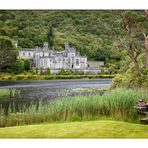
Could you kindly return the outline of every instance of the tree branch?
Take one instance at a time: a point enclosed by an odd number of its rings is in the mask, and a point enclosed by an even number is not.
[[[145,14],[148,18],[148,10],[145,10]]]

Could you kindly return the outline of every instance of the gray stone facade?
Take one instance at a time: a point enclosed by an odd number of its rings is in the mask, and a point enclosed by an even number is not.
[[[65,50],[63,51],[57,51],[48,48],[48,43],[44,43],[44,45],[41,49],[41,47],[37,47],[33,49],[23,49],[20,51],[19,52],[19,58],[28,59],[32,60],[33,63],[35,67],[40,68],[47,69],[48,67],[51,69],[59,69],[63,68],[68,70],[69,69],[86,69],[88,66],[87,61],[87,57],[85,56],[80,56],[79,52],[74,48],[71,48],[68,43],[69,42],[65,42]]]

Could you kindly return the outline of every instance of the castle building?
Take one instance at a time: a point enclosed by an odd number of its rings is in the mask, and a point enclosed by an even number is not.
[[[65,50],[63,51],[57,51],[48,48],[48,43],[45,42],[42,48],[41,47],[37,47],[33,49],[23,49],[19,51],[19,58],[24,59],[30,59],[35,67],[40,68],[42,67],[44,69],[50,68],[51,69],[59,69],[63,68],[68,70],[69,69],[86,69],[88,65],[87,62],[87,57],[85,56],[80,56],[79,52],[74,48],[71,48],[68,43],[69,42],[65,42]]]

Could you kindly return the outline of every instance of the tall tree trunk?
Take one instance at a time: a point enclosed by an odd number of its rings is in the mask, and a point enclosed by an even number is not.
[[[145,38],[144,42],[145,52],[145,56],[146,64],[145,65],[147,69],[148,67],[148,35],[145,35],[144,33],[144,40]]]
[[[144,40],[145,54],[146,64],[145,65],[147,69],[148,67],[148,34],[147,36],[144,32],[143,34],[144,36]],[[145,10],[145,14],[148,19],[148,10]]]
[[[139,76],[142,76],[142,72],[141,72],[139,64],[136,58],[133,58],[133,61],[137,72]]]
[[[143,75],[140,68],[138,61],[137,60],[138,54],[137,52],[135,56],[135,52],[131,44],[130,46],[129,44],[129,48],[128,53],[131,59],[135,66],[137,72],[139,76],[142,76]]]

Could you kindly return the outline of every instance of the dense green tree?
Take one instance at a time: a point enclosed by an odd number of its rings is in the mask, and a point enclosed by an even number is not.
[[[17,59],[16,62],[15,67],[15,71],[19,73],[23,72],[25,70],[24,65],[24,60],[20,59]]]
[[[25,71],[29,71],[30,69],[30,65],[31,67],[30,62],[30,61],[26,59],[25,61],[24,59],[24,69]]]
[[[145,10],[145,14],[146,18],[144,22],[142,23],[143,29],[144,41],[145,55],[145,65],[148,70],[148,10]]]
[[[138,57],[141,53],[142,46],[140,42],[140,40],[137,35],[137,29],[138,31],[137,25],[140,21],[140,17],[137,14],[137,13],[129,11],[125,11],[120,13],[120,17],[122,17],[122,21],[121,23],[123,30],[124,37],[123,35],[122,39],[119,35],[118,38],[120,42],[122,46],[123,44],[125,51],[126,49],[127,53],[129,56],[132,62],[134,63],[135,67],[136,70],[138,75],[141,76],[142,74],[139,62],[138,61]]]
[[[53,48],[54,44],[54,33],[53,26],[52,24],[49,28],[47,35],[47,39],[49,47],[49,48]]]
[[[66,75],[66,72],[64,68],[61,69],[59,74],[62,75]]]
[[[108,50],[106,49],[97,49],[97,50],[94,55],[96,61],[106,61],[106,56],[107,58],[110,54]]]
[[[50,75],[51,74],[49,66],[46,71],[46,75]]]
[[[0,73],[2,69],[7,68],[14,67],[16,60],[17,51],[16,50],[14,44],[13,46],[13,41],[8,37],[4,36],[0,36]]]

